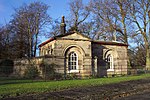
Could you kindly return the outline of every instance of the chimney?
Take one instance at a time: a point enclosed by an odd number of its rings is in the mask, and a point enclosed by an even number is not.
[[[64,18],[66,17],[62,16],[61,25],[60,26],[61,30],[60,28],[61,34],[65,34],[66,32],[66,28],[65,19]]]

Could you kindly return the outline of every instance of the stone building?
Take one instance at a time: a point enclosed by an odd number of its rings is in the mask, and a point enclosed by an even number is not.
[[[118,74],[127,74],[127,45],[116,41],[112,42],[93,40],[79,32],[73,31],[66,33],[65,28],[65,26],[64,17],[62,18],[61,29],[61,34],[57,36],[51,38],[44,42],[39,45],[40,53],[40,57],[49,63],[54,63],[58,65],[59,66],[55,68],[57,72],[62,73],[65,75],[70,74],[72,73],[82,77],[94,75],[94,76],[98,76],[100,77]]]

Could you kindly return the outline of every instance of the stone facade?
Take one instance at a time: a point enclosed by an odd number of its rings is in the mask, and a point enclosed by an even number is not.
[[[92,71],[91,68],[92,62],[91,47],[91,43],[90,38],[87,37],[79,33],[68,33],[70,34],[66,34],[63,36],[56,36],[55,39],[51,39],[46,42],[45,42],[40,45],[39,44],[40,50],[40,56],[44,56],[47,55],[47,59],[51,56],[55,57],[55,60],[52,61],[52,63],[56,63],[59,67],[61,69],[56,69],[60,71],[59,72],[67,74],[70,73],[74,73],[81,76],[87,76],[91,75]],[[77,57],[76,65],[76,68],[72,70],[69,70],[69,54],[73,52],[76,53]]]
[[[117,74],[127,74],[127,45],[116,41],[113,42],[99,41],[92,40],[88,37],[82,34],[75,31],[71,31],[67,33],[65,28],[66,26],[65,21],[63,15],[61,25],[61,34],[57,36],[51,38],[44,42],[39,45],[40,52],[40,56],[32,59],[28,59],[18,60],[14,61],[14,73],[18,73],[19,75],[23,75],[28,65],[32,62],[39,70],[42,76],[43,74],[40,68],[40,64],[44,61],[48,64],[56,64],[55,68],[55,72],[64,74],[64,78],[68,75],[73,74],[77,75],[78,77],[95,76],[103,77],[106,76],[111,76]]]
[[[106,42],[96,41],[92,43],[92,57],[96,57],[97,59],[97,75],[100,76],[106,76],[118,74],[127,74],[127,45],[115,42]]]
[[[31,61],[39,70],[42,77],[43,74],[39,66],[43,61],[49,64],[56,64],[55,70],[57,73],[61,73],[66,77],[67,75],[74,74],[78,76],[78,77],[97,76],[99,77],[110,76],[118,74],[127,74],[127,45],[122,43],[116,42],[96,41],[92,40],[86,36],[80,33],[74,31],[69,33],[59,35],[49,39],[41,44],[39,46],[40,52],[40,56],[32,59],[22,59],[14,61],[14,73],[18,73],[19,75],[23,75],[25,71],[25,70]]]
[[[76,32],[70,32],[72,33],[68,33],[61,35],[59,35],[48,40],[39,45],[40,50],[40,54],[41,58],[43,56],[47,63],[54,63],[58,65],[60,67],[56,68],[56,70],[57,72],[62,73],[65,75],[72,73],[82,77],[87,76],[92,76],[90,75],[98,76],[100,77],[113,75],[118,74],[127,74],[127,45],[122,43],[114,42],[94,41],[80,33]]]

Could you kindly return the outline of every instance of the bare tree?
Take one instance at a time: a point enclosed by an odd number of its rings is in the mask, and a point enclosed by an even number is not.
[[[136,29],[136,34],[135,32],[134,36],[141,35],[144,41],[144,45],[146,52],[146,67],[149,71],[150,69],[150,32],[148,32],[148,25],[150,22],[150,18],[148,16],[150,8],[150,0],[132,0],[132,3],[131,1],[129,6],[130,10],[130,13],[129,11],[130,16],[131,17],[129,17],[133,24],[135,25]]]
[[[34,2],[28,5],[26,5],[26,4],[21,7],[17,9],[16,10],[16,11],[13,17],[15,18],[12,21],[12,23],[15,27],[14,31],[24,34],[26,34],[28,40],[29,48],[28,54],[30,54],[27,56],[31,57],[35,57],[36,56],[36,52],[38,41],[38,37],[40,33],[42,33],[44,28],[49,24],[50,24],[51,20],[50,16],[47,14],[48,6],[46,4],[39,2]]]
[[[74,0],[69,3],[70,11],[71,16],[70,17],[70,21],[69,21],[71,24],[70,23],[71,27],[70,25],[72,31],[73,30],[79,31],[79,24],[80,26],[82,22],[83,23],[87,18],[89,16],[90,12],[87,6],[85,6],[82,2],[82,0]]]
[[[48,34],[48,37],[50,37],[58,35],[61,33],[60,30],[60,26],[61,22],[60,21],[62,20],[58,19],[56,19],[52,21],[50,34]]]
[[[87,35],[91,34],[88,32],[92,30],[90,29],[89,31],[88,28],[92,26],[88,26],[91,25],[91,22],[85,22],[88,17],[90,13],[90,11],[88,7],[89,6],[84,5],[82,1],[83,0],[74,0],[69,2],[69,6],[70,16],[69,14],[68,18],[65,19],[65,23],[67,24],[66,29],[66,31],[75,31],[73,30],[78,31],[84,33]],[[57,18],[59,19],[55,19],[52,23],[51,31],[50,32],[50,36],[55,36],[61,33],[60,30],[60,24],[61,19]]]
[[[91,4],[90,6],[91,10],[94,14],[94,17],[97,23],[97,26],[99,26],[96,33],[98,33],[95,35],[99,37],[102,34],[106,34],[108,36],[109,33],[111,38],[107,40],[114,40],[115,36],[114,38],[114,33],[117,35],[117,39],[122,42],[128,44],[128,35],[130,32],[129,28],[128,31],[127,30],[128,27],[126,26],[130,26],[130,22],[131,21],[127,20],[127,14],[129,10],[128,6],[127,6],[128,4],[127,0],[91,0]]]
[[[11,28],[9,24],[5,24],[7,25],[1,27],[0,30],[0,58],[6,59],[5,58],[7,59],[12,58],[12,48],[11,50],[12,46],[12,42],[13,40],[12,39],[13,35],[9,33],[11,33]]]

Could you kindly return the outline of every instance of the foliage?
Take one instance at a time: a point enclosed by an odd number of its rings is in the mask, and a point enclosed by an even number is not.
[[[58,79],[62,78],[62,75],[59,73],[55,72],[55,68],[59,66],[53,63],[51,64],[49,64],[43,61],[40,65],[40,69],[41,68],[45,81],[47,79],[53,80],[54,79]]]
[[[97,86],[107,84],[117,83],[122,82],[133,80],[137,80],[145,78],[149,78],[150,76],[150,74],[142,74],[144,75],[136,76],[127,76],[121,77],[105,78],[90,79],[78,80],[68,80],[58,81],[40,82],[28,80],[10,80],[12,81],[6,80],[0,81],[0,83],[3,82],[3,85],[0,85],[0,94],[1,98],[4,96],[12,96],[23,95],[33,93],[40,93],[48,91],[59,91],[64,89],[77,88],[82,87]],[[7,83],[10,82],[9,84]],[[16,85],[15,83],[16,81]],[[6,83],[8,84],[5,84]]]
[[[43,28],[44,28],[49,24],[51,19],[49,15],[47,14],[48,6],[45,4],[41,2],[35,2],[31,3],[27,5],[26,4],[15,10],[15,14],[13,15],[14,19],[11,22],[11,23],[13,26],[13,30],[16,34],[20,35],[20,40],[25,39],[23,38],[24,34],[23,36],[24,33],[26,37],[26,43],[27,41],[26,45],[27,43],[29,48],[28,56],[31,57],[35,57],[36,53],[37,46],[38,40],[38,36],[41,32],[42,34]]]
[[[89,33],[90,30],[91,32],[91,27],[89,30],[89,24],[90,23],[86,22],[86,18],[87,20],[90,14],[90,10],[88,9],[88,5],[84,5],[83,0],[71,0],[73,1],[69,1],[69,10],[70,14],[67,16],[65,20],[67,25],[66,28],[67,26],[67,31],[69,32],[74,31],[83,32],[81,33],[86,33],[86,34],[87,35],[91,35],[89,34],[87,34],[88,32]],[[55,36],[59,34],[60,34],[60,18],[58,21],[58,17],[57,19],[55,19],[51,25],[52,25],[51,32],[50,31],[50,36]]]
[[[7,24],[1,27],[0,28],[0,58],[17,58],[28,57],[32,57],[36,55],[37,43],[38,45],[39,40],[38,36],[43,34],[43,32],[46,33],[46,31],[42,29],[44,29],[50,24],[51,20],[50,16],[47,14],[48,6],[45,4],[41,2],[33,2],[29,4],[25,4],[18,8],[15,8],[15,12],[12,16],[12,17],[11,21]]]
[[[13,68],[14,64],[12,60],[6,59],[4,61],[3,59],[0,63],[0,74],[4,74],[8,76],[12,73],[13,73]]]
[[[67,79],[78,79],[80,77],[75,73],[71,73],[67,74]]]
[[[141,67],[139,68],[144,68],[146,63],[146,55],[145,48],[140,46],[141,47],[132,48],[128,50],[129,59],[130,61],[130,65],[132,68],[136,68]]]
[[[38,67],[36,67],[33,65],[30,66],[29,65],[25,71],[24,76],[24,77],[28,79],[34,79],[38,77],[39,77],[39,72],[37,68]]]
[[[142,65],[150,66],[150,56],[149,52],[150,46],[150,30],[149,26],[150,18],[150,8],[149,10],[150,5],[149,0],[90,0],[89,4],[85,4],[80,0],[74,0],[69,2],[69,10],[71,15],[68,19],[68,25],[70,25],[70,31],[76,30],[82,33],[85,33],[93,39],[109,41],[115,40],[115,36],[118,41],[125,43],[130,45],[128,46],[134,47],[140,49],[133,53],[135,55],[129,55],[129,57],[133,56],[136,58],[131,58],[130,62],[132,66]],[[51,25],[50,24],[51,20],[50,16],[47,14],[48,6],[41,2],[35,2],[23,5],[17,9],[15,9],[15,13],[13,14],[12,19],[9,23],[5,25],[0,27],[0,58],[21,58],[26,56],[31,57],[35,56],[37,47],[38,39],[39,34],[43,33],[43,29],[47,29],[46,26],[50,25],[51,30],[53,31],[49,32],[54,36],[60,34],[60,22],[56,20]],[[134,44],[130,44],[133,40]],[[143,45],[141,49],[141,45]],[[132,61],[135,60],[137,61]],[[69,31],[69,27],[68,30]]]
[[[87,18],[89,16],[90,12],[87,6],[83,4],[82,0],[72,0],[74,1],[70,1],[69,4],[70,12],[71,16],[69,17],[71,17],[70,21],[70,25],[73,25],[71,26],[73,30],[79,31],[79,27],[81,27],[79,25],[84,22]]]
[[[138,69],[140,70],[137,70],[137,74],[142,74],[146,73],[146,71],[142,69]]]

